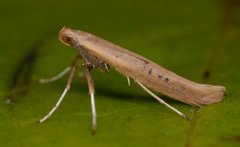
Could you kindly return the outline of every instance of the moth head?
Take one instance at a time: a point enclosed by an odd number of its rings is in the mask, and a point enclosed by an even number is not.
[[[71,46],[73,46],[76,41],[73,39],[75,39],[74,35],[75,37],[75,30],[71,30],[73,29],[67,27],[63,27],[59,33],[59,40],[66,45]]]

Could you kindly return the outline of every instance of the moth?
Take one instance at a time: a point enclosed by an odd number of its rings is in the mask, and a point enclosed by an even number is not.
[[[107,72],[110,66],[124,76],[127,77],[129,85],[132,78],[141,88],[158,101],[177,113],[184,118],[188,117],[167,103],[154,93],[152,91],[163,94],[169,97],[187,104],[198,106],[207,105],[221,101],[224,97],[225,93],[225,87],[216,85],[201,84],[188,80],[164,68],[150,60],[101,38],[86,32],[65,27],[63,27],[59,33],[59,38],[62,43],[71,47],[75,48],[77,52],[77,56],[74,60],[71,67],[69,67],[56,76],[48,79],[41,79],[40,82],[45,83],[54,81],[60,78],[69,71],[70,73],[66,86],[61,96],[56,104],[47,115],[38,121],[41,123],[48,119],[59,106],[67,92],[70,88],[71,82],[77,69],[80,67],[84,67],[85,71],[84,71],[87,82],[91,100],[92,114],[92,130],[95,131],[97,126],[96,119],[97,115],[95,105],[94,94],[95,92],[93,79],[91,75],[91,70],[97,68],[103,71]],[[84,62],[77,62],[80,60]]]

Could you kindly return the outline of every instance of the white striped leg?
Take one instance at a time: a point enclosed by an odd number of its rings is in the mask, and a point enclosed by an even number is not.
[[[127,77],[128,86],[130,86],[131,82],[129,77],[127,75],[126,79]]]
[[[53,82],[61,78],[67,73],[71,70],[71,67],[68,67],[55,76],[48,78],[45,79],[45,78],[39,80],[39,82],[44,84],[47,83]]]
[[[92,133],[95,134],[97,123],[97,116],[95,104],[94,92],[95,94],[94,86],[94,82],[91,76],[90,70],[86,65],[85,71],[85,75],[87,80],[89,91],[90,96],[91,100],[92,116]]]
[[[39,123],[41,123],[48,119],[55,111],[59,106],[64,98],[66,94],[70,88],[72,80],[74,76],[77,66],[75,65],[74,64],[71,68],[71,70],[66,86],[61,96],[54,107],[52,108],[50,112],[41,119],[40,118]]]
[[[137,80],[136,79],[136,83],[142,88],[149,94],[154,98],[161,103],[175,112],[185,119],[188,119],[188,117],[184,114],[172,106],[167,103],[155,94],[152,92],[140,82]]]

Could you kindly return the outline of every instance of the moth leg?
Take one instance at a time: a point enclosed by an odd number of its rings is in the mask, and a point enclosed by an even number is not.
[[[97,121],[96,118],[97,116],[95,104],[94,92],[95,94],[94,86],[94,82],[93,80],[90,72],[92,68],[87,66],[86,65],[85,71],[85,75],[87,80],[89,91],[90,96],[91,100],[92,116],[92,133],[94,134],[96,130]]]
[[[104,63],[104,64],[106,71],[109,71],[109,67],[108,64]]]
[[[71,84],[73,78],[76,70],[78,66],[77,67],[76,61],[73,65],[72,63],[72,66],[70,70],[71,70],[68,79],[66,86],[62,94],[61,95],[61,96],[54,107],[52,108],[50,112],[41,119],[40,118],[39,123],[41,123],[48,119],[55,111],[59,106],[61,103],[67,92],[69,91]]]
[[[155,94],[152,92],[140,82],[137,80],[135,80],[138,85],[143,89],[145,90],[143,91],[145,91],[154,98],[162,104],[169,108],[178,114],[185,119],[188,119],[187,115],[184,114],[172,106],[167,103]]]
[[[48,78],[45,79],[45,78],[39,80],[39,83],[44,83],[42,84],[53,82],[61,78],[71,70],[71,67],[69,67],[65,68],[65,69],[55,76]]]
[[[62,71],[56,75],[52,77],[49,78],[45,78],[39,79],[39,83],[43,83],[42,84],[53,82],[58,80],[63,77],[63,76],[69,72],[70,72],[70,71],[72,67],[71,66],[70,66],[66,68]],[[79,59],[82,59],[81,56],[77,55],[72,62],[72,66],[75,64],[76,64],[77,67],[77,61],[78,63]]]
[[[131,82],[129,77],[127,76],[126,76],[128,84],[129,87],[131,83]]]

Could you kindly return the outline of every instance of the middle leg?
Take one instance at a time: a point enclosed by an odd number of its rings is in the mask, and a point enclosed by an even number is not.
[[[96,118],[97,120],[97,116],[95,104],[94,92],[95,94],[94,86],[94,82],[93,80],[90,72],[92,68],[86,64],[85,71],[85,75],[87,80],[89,91],[90,96],[91,100],[92,116],[92,133],[94,134],[96,130],[97,121]]]

